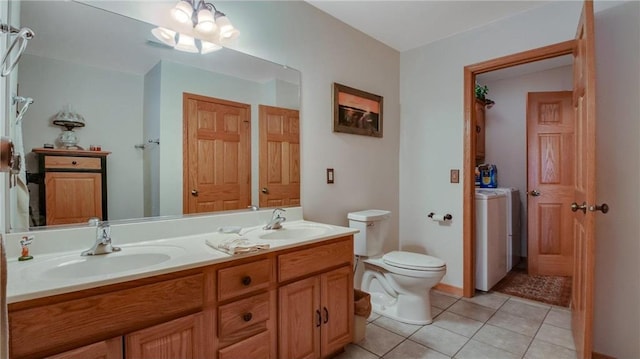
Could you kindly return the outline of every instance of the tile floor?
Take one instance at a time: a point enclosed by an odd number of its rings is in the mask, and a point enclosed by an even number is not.
[[[368,318],[365,339],[358,343],[348,345],[338,359],[413,359],[476,358],[500,359],[505,358],[524,358],[528,359],[547,358],[577,358],[570,329],[571,322],[569,309],[531,301],[494,292],[478,294],[473,298],[461,298],[432,290],[431,296],[434,319],[433,324],[423,326],[406,324],[380,316],[374,313]]]

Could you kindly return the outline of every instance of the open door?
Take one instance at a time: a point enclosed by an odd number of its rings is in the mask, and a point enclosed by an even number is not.
[[[594,26],[593,1],[585,1],[576,35],[576,47],[574,51],[574,83],[573,106],[575,115],[576,155],[574,202],[571,206],[573,213],[574,239],[574,257],[573,280],[571,308],[572,312],[572,328],[575,345],[579,358],[591,358],[592,352],[593,293],[594,283],[595,237],[595,212],[602,209],[606,214],[606,209],[596,205],[596,176],[595,169],[596,131],[596,108]]]

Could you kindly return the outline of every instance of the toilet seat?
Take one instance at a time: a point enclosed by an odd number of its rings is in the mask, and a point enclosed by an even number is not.
[[[446,265],[444,261],[438,258],[423,254],[403,251],[393,251],[383,255],[382,260],[387,264],[394,267],[410,270],[419,271],[440,271],[444,269]]]

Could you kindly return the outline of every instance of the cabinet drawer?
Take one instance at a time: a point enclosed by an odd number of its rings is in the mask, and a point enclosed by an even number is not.
[[[45,156],[45,168],[50,169],[64,169],[101,170],[101,158],[84,157],[64,156]]]
[[[218,307],[218,335],[221,342],[237,341],[238,338],[245,337],[266,329],[266,322],[270,317],[270,306],[269,293],[264,293],[240,300]]]
[[[218,271],[218,299],[221,301],[258,290],[268,288],[271,280],[272,267],[270,259],[264,259],[258,261],[222,269]]]
[[[279,281],[285,281],[327,269],[342,264],[351,262],[353,257],[353,241],[351,236],[344,240],[336,243],[323,245],[309,249],[296,251],[278,256],[278,277]]]
[[[257,359],[266,359],[270,357],[270,353],[271,339],[268,331],[266,331],[251,337],[242,341],[220,350],[218,357],[220,359],[244,359],[248,358]]]

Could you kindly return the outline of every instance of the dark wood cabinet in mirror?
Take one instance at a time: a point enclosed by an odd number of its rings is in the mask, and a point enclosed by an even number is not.
[[[66,110],[83,116],[85,126],[73,129],[79,140],[78,147],[85,150],[96,148],[110,153],[107,159],[108,219],[112,221],[160,216],[178,216],[189,212],[184,200],[194,193],[199,197],[199,212],[240,209],[259,204],[259,188],[264,187],[258,175],[262,156],[259,144],[259,121],[269,121],[270,131],[277,131],[276,126],[299,128],[297,123],[291,123],[275,118],[261,119],[260,105],[299,111],[301,81],[299,71],[226,48],[207,54],[180,52],[157,42],[151,33],[154,25],[91,6],[91,2],[53,1],[11,1],[19,6],[20,25],[32,28],[35,34],[13,75],[14,88],[8,96],[19,95],[35,100],[21,122],[28,178],[39,178],[37,156],[31,150],[51,144],[56,148],[63,147],[58,138],[63,129],[52,123],[59,111]],[[47,225],[38,197],[43,181],[35,180],[28,184],[30,196],[30,226]],[[267,146],[272,153],[298,157],[286,159],[287,163],[294,161],[299,171],[299,141],[290,141],[285,151]],[[241,200],[224,197],[232,183],[248,184]],[[233,110],[217,108],[216,101],[244,105],[246,110],[241,121]],[[208,98],[188,110],[183,99],[186,93]],[[189,143],[197,144],[197,156],[186,162],[185,146]],[[141,6],[152,6],[152,2],[134,2],[137,12]],[[190,125],[196,129],[192,134],[185,132]],[[246,138],[245,142],[234,140],[236,135]],[[12,231],[24,230],[13,225]],[[300,203],[299,197],[289,203]],[[240,133],[238,126],[247,126]],[[278,169],[272,169],[275,179]]]

